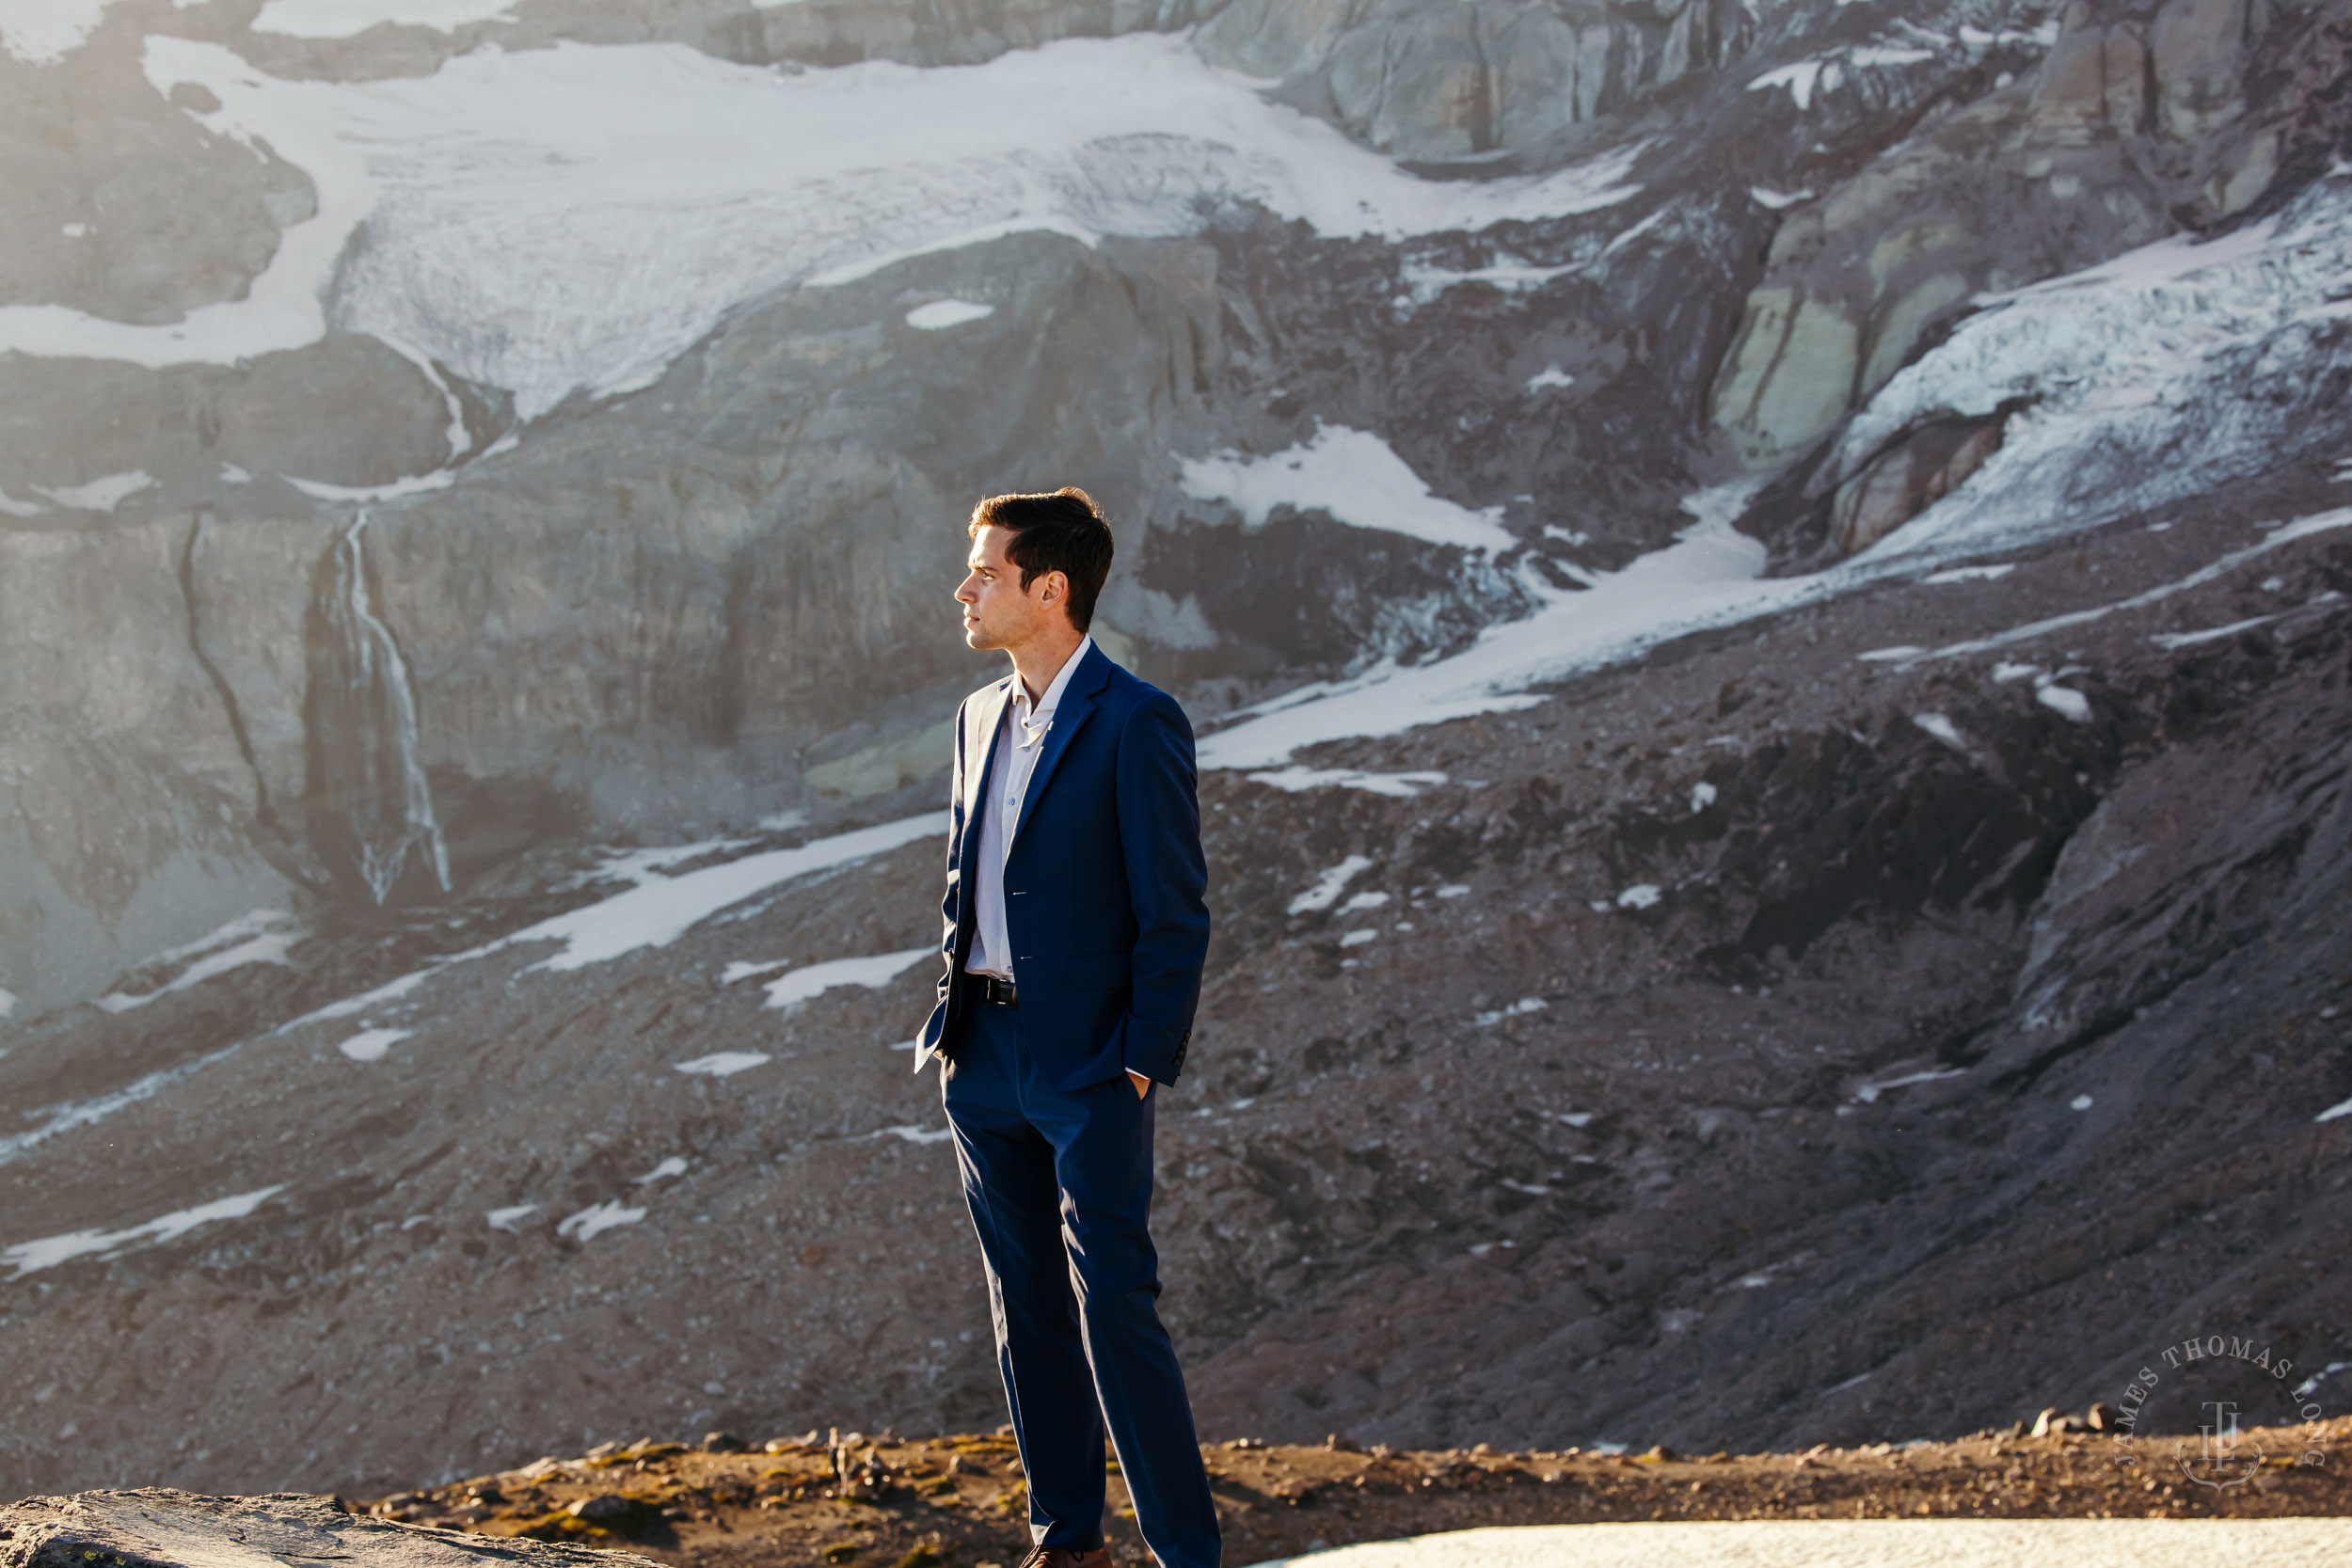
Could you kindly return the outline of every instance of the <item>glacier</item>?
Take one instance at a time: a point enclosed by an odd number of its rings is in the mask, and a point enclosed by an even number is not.
[[[159,94],[199,86],[220,105],[184,113],[208,131],[295,164],[318,189],[317,214],[289,229],[247,298],[203,307],[172,325],[127,325],[56,305],[0,308],[0,351],[165,364],[228,363],[315,341],[331,329],[370,334],[514,397],[518,418],[534,420],[578,390],[602,398],[646,386],[738,303],[782,288],[845,282],[900,259],[1024,231],[1152,237],[1195,233],[1220,205],[1251,201],[1327,236],[1401,238],[1598,211],[1630,198],[1638,142],[1549,173],[1486,181],[1424,180],[1200,59],[1181,36],[1067,40],[972,66],[918,68],[880,61],[807,71],[736,65],[676,44],[580,45],[509,53],[491,43],[446,61],[429,76],[350,82],[281,80],[219,45],[157,35],[145,40],[144,71]]]

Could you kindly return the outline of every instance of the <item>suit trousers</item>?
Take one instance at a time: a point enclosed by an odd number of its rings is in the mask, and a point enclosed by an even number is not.
[[[1017,1008],[975,1002],[943,1074],[943,1099],[954,1138],[967,1202],[983,1256],[998,1362],[1028,1487],[1032,1537],[1042,1546],[1089,1549],[1103,1544],[1105,1425],[1136,1508],[1139,1530],[1164,1568],[1219,1568],[1220,1534],[1178,1360],[1154,1304],[1161,1289],[1147,1222],[1152,1184],[1152,1133],[1158,1089],[1139,1099],[1126,1076],[1068,1091],[1051,1086],[1025,1046]]]

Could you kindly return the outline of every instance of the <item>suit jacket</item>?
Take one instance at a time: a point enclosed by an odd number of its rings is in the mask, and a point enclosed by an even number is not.
[[[1009,837],[1003,886],[1023,1041],[1055,1087],[1068,1090],[1136,1071],[1161,1083],[1176,1082],[1188,1046],[1210,931],[1191,726],[1177,701],[1117,665],[1096,645],[1088,650],[1064,689]],[[917,1040],[916,1070],[937,1051],[952,1054],[977,986],[963,971],[977,922],[975,888],[983,800],[1016,674],[966,697],[956,726],[943,942],[945,965],[936,1006]]]

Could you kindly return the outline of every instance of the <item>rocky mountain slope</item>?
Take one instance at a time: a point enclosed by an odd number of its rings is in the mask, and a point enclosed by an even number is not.
[[[31,222],[1,247],[2,711],[0,1124],[0,1483],[384,1490],[651,1429],[986,1425],[999,1401],[934,1085],[906,1072],[934,937],[941,722],[986,673],[942,614],[972,496],[1074,479],[1112,505],[1121,535],[1104,637],[1196,715],[1217,931],[1194,1069],[1160,1106],[1164,1298],[1209,1433],[1708,1449],[1949,1435],[2052,1400],[2115,1399],[2166,1345],[2217,1332],[2274,1344],[2294,1376],[2244,1375],[2249,1420],[2341,1396],[2346,1324],[2348,656],[2346,17],[2341,5],[1454,6],[677,7],[120,3],[78,13],[0,8],[0,175]],[[2222,1377],[2166,1382],[2151,1425],[2187,1432]]]

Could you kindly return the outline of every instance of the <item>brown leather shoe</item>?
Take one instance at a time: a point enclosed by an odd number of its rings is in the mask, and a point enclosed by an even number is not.
[[[1035,1545],[1022,1561],[1018,1568],[1112,1568],[1112,1560],[1106,1546],[1083,1551]]]

